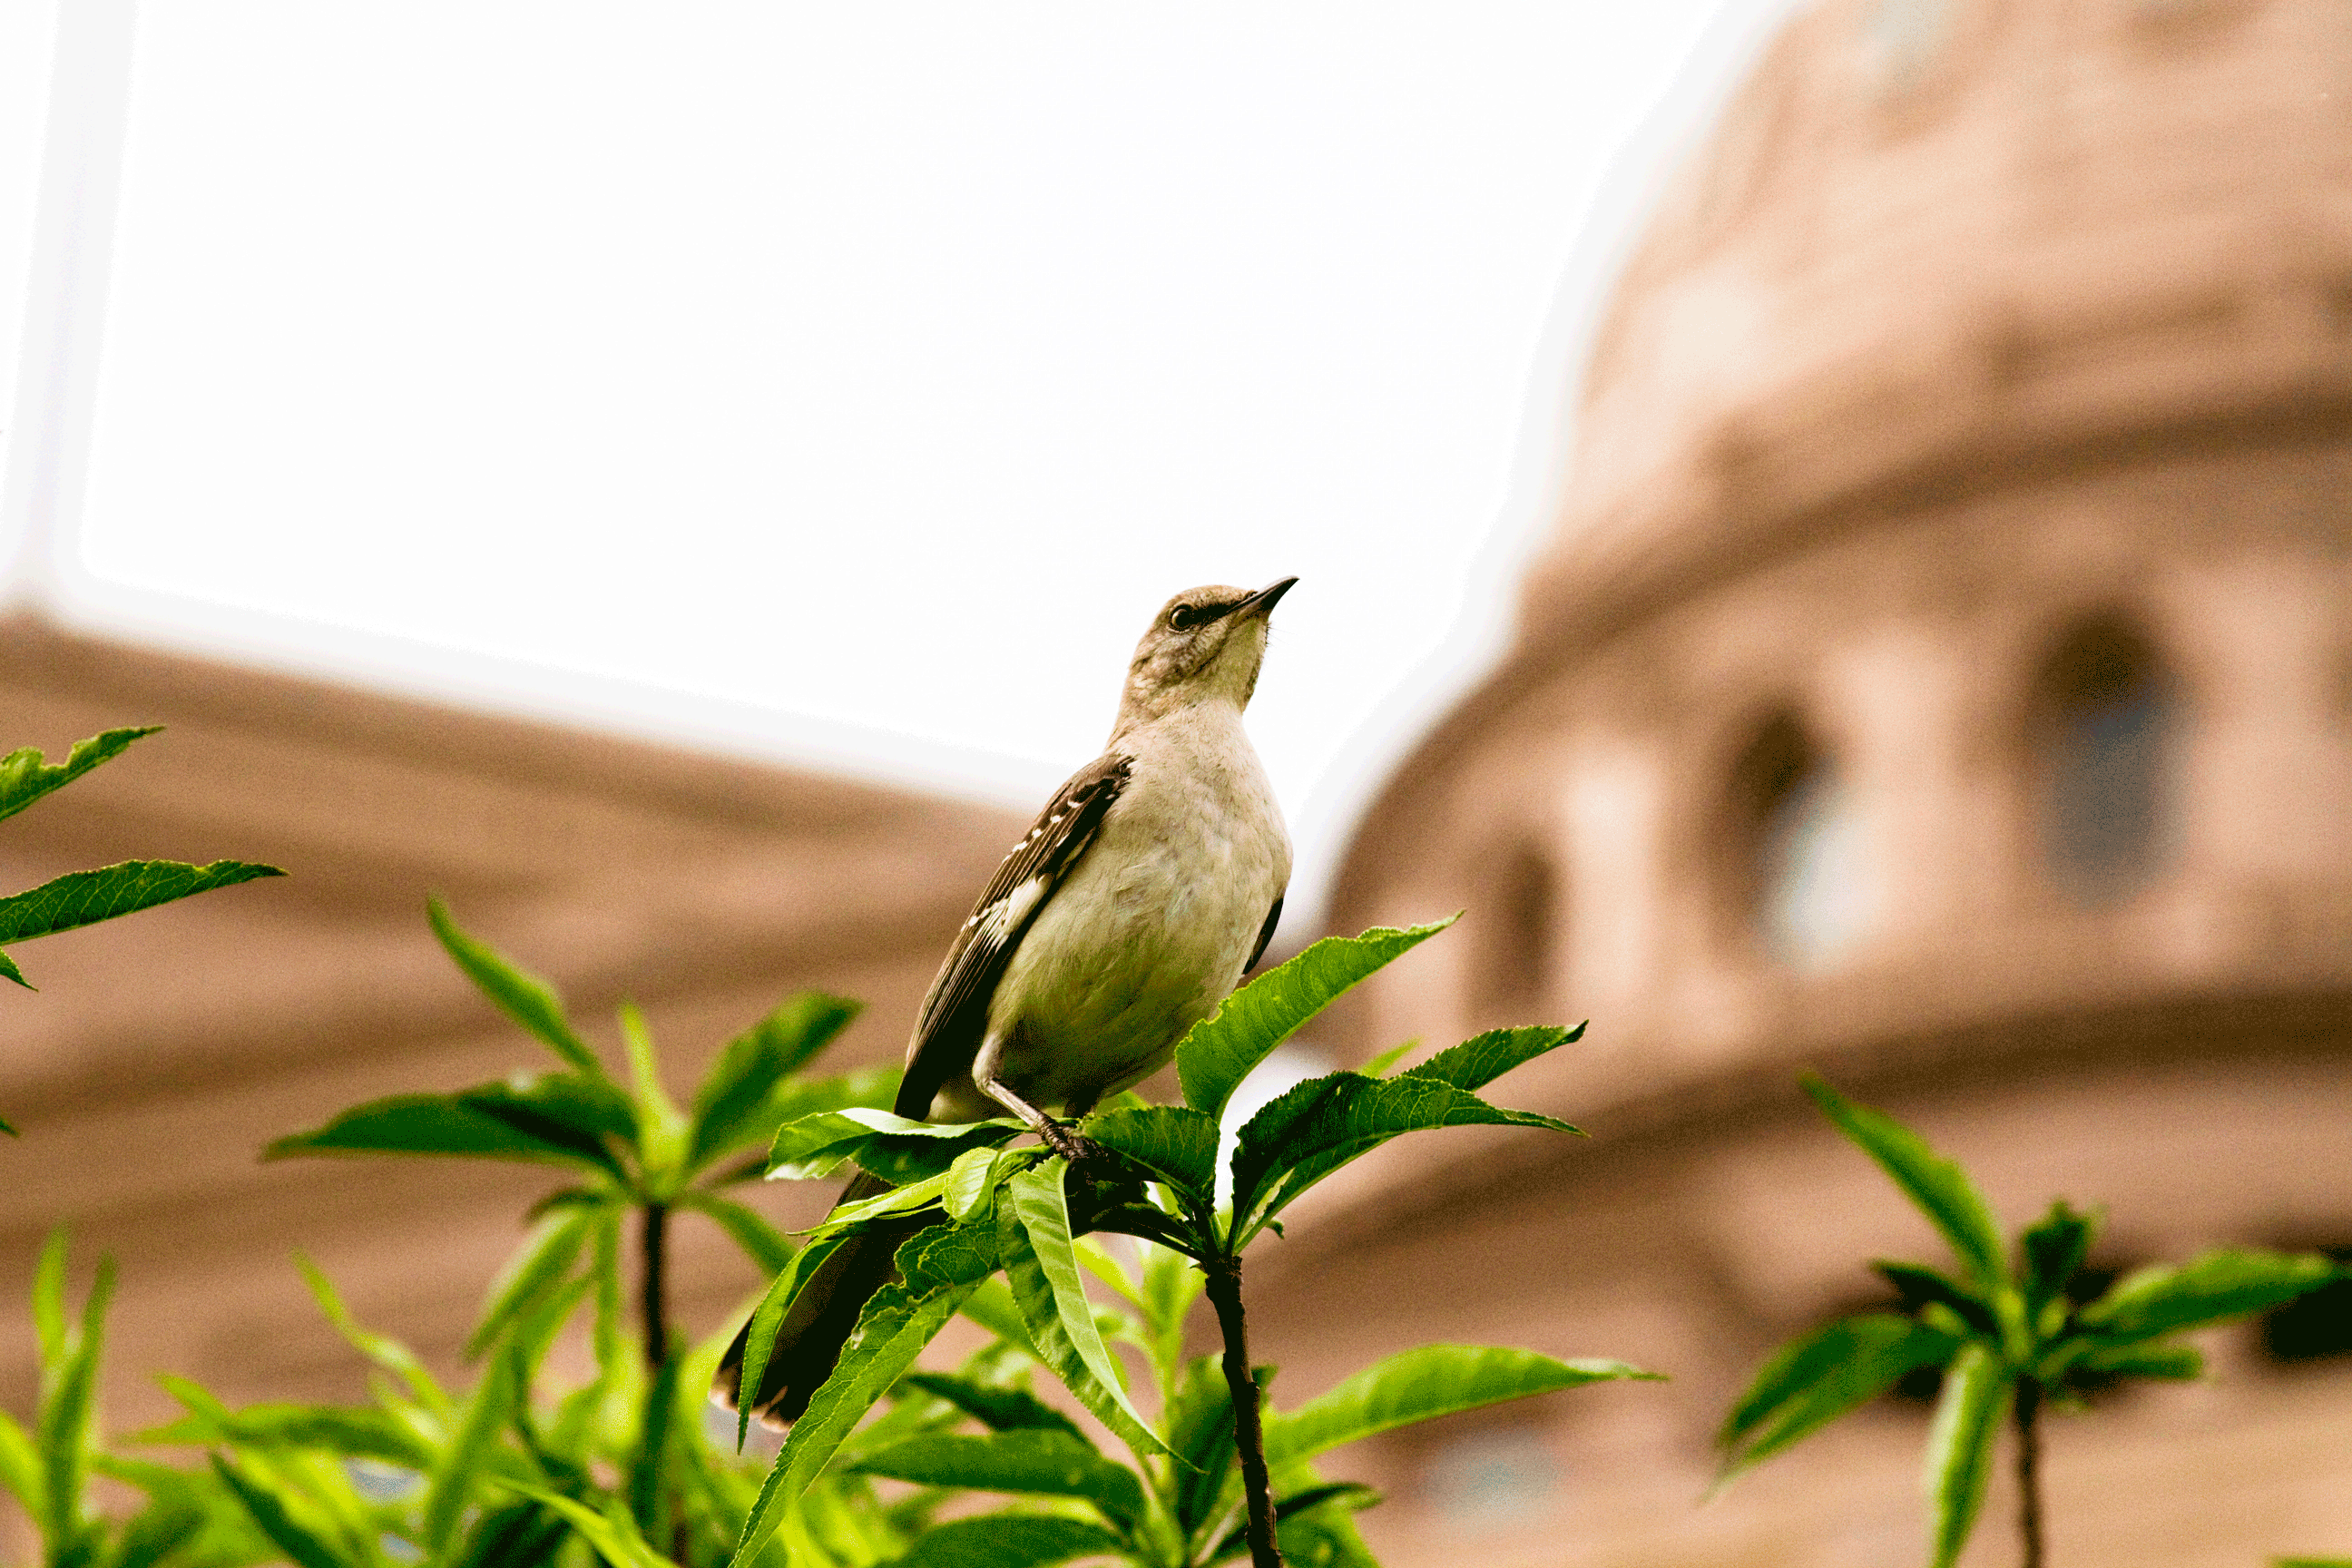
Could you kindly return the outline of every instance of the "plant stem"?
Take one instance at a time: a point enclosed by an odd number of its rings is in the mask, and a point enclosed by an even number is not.
[[[657,1204],[647,1204],[643,1212],[641,1237],[641,1290],[640,1311],[646,1359],[649,1372],[658,1373],[669,1358],[666,1303],[666,1248],[667,1205]]]
[[[1281,1568],[1283,1561],[1275,1539],[1274,1512],[1264,1447],[1259,1394],[1248,1357],[1238,1258],[1221,1254],[1205,1268],[1206,1292],[1216,1312],[1223,1340],[1223,1363],[1234,1415],[1237,1453],[1241,1463],[1247,1512],[1247,1534],[1254,1568]]]
[[[2042,1395],[2039,1384],[2029,1376],[2019,1380],[2013,1412],[2017,1437],[2016,1473],[2019,1495],[2019,1523],[2023,1551],[2023,1568],[2042,1568],[2044,1549],[2040,1493],[2038,1415]]]

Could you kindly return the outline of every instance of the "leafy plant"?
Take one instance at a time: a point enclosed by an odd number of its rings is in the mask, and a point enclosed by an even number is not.
[[[1299,1196],[1359,1156],[1408,1131],[1480,1123],[1576,1131],[1547,1115],[1496,1108],[1475,1093],[1498,1075],[1574,1039],[1580,1032],[1549,1026],[1490,1031],[1401,1073],[1339,1071],[1296,1086],[1251,1115],[1221,1166],[1220,1118],[1238,1084],[1268,1054],[1349,988],[1451,921],[1323,941],[1237,992],[1184,1038],[1175,1057],[1185,1105],[1150,1107],[1129,1096],[1080,1124],[1088,1150],[1080,1171],[1041,1146],[1006,1147],[1024,1129],[1011,1120],[938,1126],[862,1108],[818,1113],[782,1126],[770,1152],[772,1177],[816,1177],[854,1163],[892,1189],[835,1212],[767,1294],[751,1323],[741,1387],[759,1387],[769,1345],[797,1287],[847,1235],[877,1229],[901,1235],[895,1278],[868,1301],[835,1369],[793,1428],[747,1522],[734,1562],[750,1564],[837,1456],[868,1406],[906,1375],[922,1349],[957,1310],[977,1318],[1053,1373],[1129,1451],[1131,1465],[1106,1457],[1062,1416],[969,1393],[963,1405],[996,1436],[937,1439],[856,1461],[866,1471],[931,1483],[1063,1497],[1081,1506],[1009,1537],[961,1520],[919,1540],[907,1563],[1046,1563],[1106,1553],[1154,1568],[1192,1568],[1247,1553],[1260,1568],[1281,1562],[1278,1534],[1310,1563],[1368,1562],[1345,1515],[1368,1499],[1361,1489],[1323,1482],[1310,1465],[1324,1451],[1380,1430],[1481,1405],[1605,1379],[1651,1376],[1618,1362],[1562,1362],[1520,1351],[1436,1346],[1405,1353],[1286,1414],[1264,1405],[1269,1371],[1251,1365],[1240,1286],[1243,1251]],[[1186,1311],[1205,1293],[1223,1340],[1223,1356],[1187,1363],[1181,1352]],[[1159,1420],[1148,1420],[1130,1394],[1112,1342],[1139,1348],[1158,1382]],[[1133,1312],[1101,1311],[1084,1289],[1089,1271],[1126,1300]],[[1140,1243],[1131,1268],[1086,1235],[1121,1232]]]
[[[1945,1568],[1958,1561],[1979,1510],[2002,1426],[2013,1427],[2020,1534],[2027,1568],[2040,1568],[2045,1548],[2039,1473],[2041,1413],[2080,1410],[2087,1394],[2129,1378],[2192,1379],[2202,1373],[2202,1356],[2180,1336],[2272,1308],[2345,1276],[2325,1257],[2246,1249],[2209,1251],[2185,1264],[2144,1267],[2085,1300],[2077,1300],[2099,1217],[2076,1212],[2062,1200],[2009,1247],[1980,1192],[1962,1170],[1898,1122],[1809,1077],[1803,1087],[1840,1131],[1874,1160],[1951,1246],[1958,1267],[1949,1274],[1921,1264],[1879,1260],[1872,1266],[1899,1294],[1899,1310],[1848,1317],[1789,1343],[1772,1356],[1729,1414],[1719,1435],[1726,1480],[1927,1368],[1940,1371],[1942,1386],[1925,1455],[1933,1564]]]
[[[0,947],[113,919],[222,887],[285,874],[276,867],[226,859],[201,866],[166,860],[129,860],[101,868],[67,873],[31,889],[0,899]],[[15,815],[121,753],[138,740],[159,731],[160,726],[115,729],[76,743],[63,763],[48,764],[37,748],[22,748],[0,759],[0,820]],[[0,951],[0,977],[33,989],[12,957]],[[0,1120],[0,1131],[15,1135],[16,1128]]]
[[[458,1516],[499,1430],[518,1432],[531,1464],[487,1473],[583,1507],[587,1466],[615,1458],[625,1466],[631,1563],[656,1540],[694,1563],[721,1558],[751,1496],[727,1502],[726,1481],[680,1458],[702,1450],[696,1420],[724,1343],[685,1354],[669,1322],[666,1267],[672,1215],[697,1213],[718,1224],[765,1273],[788,1268],[796,1249],[768,1221],[726,1191],[761,1173],[761,1149],[785,1121],[888,1100],[897,1074],[885,1068],[811,1079],[802,1072],[856,1014],[856,1004],[812,992],[790,998],[723,1048],[685,1107],[668,1095],[645,1020],[632,1005],[619,1009],[630,1079],[625,1089],[572,1025],[553,990],[462,930],[436,901],[428,908],[434,931],[454,961],[495,1005],[549,1049],[561,1066],[449,1093],[402,1095],[362,1104],[268,1147],[266,1158],[321,1154],[461,1156],[545,1163],[571,1178],[533,1206],[530,1237],[501,1272],[466,1352],[487,1363],[485,1379],[463,1410],[427,1382],[413,1358],[351,1332],[410,1389],[385,1415],[432,1439],[459,1446],[432,1469],[434,1498],[415,1544],[435,1561],[476,1562],[451,1556]],[[562,1441],[527,1429],[526,1395],[546,1345],[587,1293],[595,1296],[598,1380],[572,1397],[552,1428]],[[540,1535],[612,1536],[614,1521],[593,1526],[535,1492],[509,1499],[503,1508]],[[620,1253],[632,1223],[638,1237],[637,1354],[621,1350]],[[581,1447],[591,1429],[630,1432],[624,1452]]]

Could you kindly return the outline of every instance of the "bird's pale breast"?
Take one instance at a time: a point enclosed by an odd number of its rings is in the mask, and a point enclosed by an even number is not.
[[[991,1009],[992,1031],[1007,1031],[1001,1073],[1013,1089],[1042,1108],[1085,1104],[1129,1086],[1166,1063],[1182,1035],[1237,985],[1267,911],[1288,881],[1289,847],[1278,809],[1235,710],[1219,703],[1173,717],[1155,734],[1139,736],[1131,782],[1105,820],[1098,838],[1036,918],[1003,977]]]

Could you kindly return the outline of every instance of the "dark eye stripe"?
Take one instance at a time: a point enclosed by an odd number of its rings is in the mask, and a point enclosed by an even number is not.
[[[1220,617],[1232,612],[1244,601],[1236,600],[1202,605],[1198,606],[1178,605],[1169,613],[1169,625],[1175,629],[1187,629]]]

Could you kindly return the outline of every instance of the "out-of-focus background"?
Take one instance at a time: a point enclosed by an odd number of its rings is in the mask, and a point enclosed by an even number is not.
[[[37,993],[1,997],[0,1106],[28,1135],[0,1153],[0,1301],[20,1296],[40,1234],[61,1218],[125,1268],[108,1403],[118,1423],[162,1414],[147,1372],[197,1374],[233,1398],[350,1394],[358,1375],[287,1261],[306,1248],[373,1321],[449,1359],[537,1182],[423,1163],[257,1164],[259,1144],[366,1095],[472,1083],[527,1059],[425,935],[427,890],[596,1016],[630,995],[688,1064],[798,985],[866,997],[845,1057],[890,1057],[972,891],[1060,775],[1095,752],[1132,638],[1174,588],[1297,574],[1251,721],[1301,848],[1280,950],[1374,921],[1470,914],[1333,1013],[1289,1071],[1504,1022],[1591,1017],[1589,1042],[1526,1070],[1510,1098],[1591,1129],[1589,1143],[1511,1132],[1395,1145],[1320,1195],[1253,1269],[1261,1343],[1294,1399],[1379,1353],[1434,1338],[1631,1358],[1676,1377],[1509,1405],[1341,1457],[1390,1497],[1361,1522],[1391,1563],[1873,1565],[1916,1554],[1921,1400],[1892,1399],[1699,1507],[1719,1414],[1771,1343],[1874,1297],[1863,1257],[1935,1255],[1923,1226],[1794,1093],[1802,1065],[1909,1119],[1980,1174],[2012,1225],[2058,1194],[2108,1205],[2105,1269],[2227,1243],[2352,1248],[2352,14],[2335,0],[1835,0],[1822,5],[817,8],[0,0],[0,742],[56,747],[118,723],[171,728],[0,835],[7,886],[130,854],[271,859],[293,873],[36,948]],[[2049,1434],[2051,1503],[2066,1563],[2221,1565],[2352,1544],[2352,1306],[2340,1291],[2211,1342],[2210,1383],[2132,1394]],[[684,1315],[708,1328],[755,1283],[716,1237],[681,1235]],[[32,1331],[0,1316],[0,1398],[29,1402]],[[778,1187],[760,1201],[803,1222],[826,1194]]]

